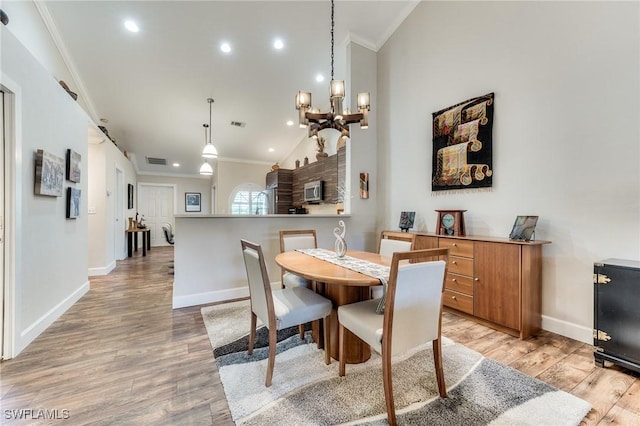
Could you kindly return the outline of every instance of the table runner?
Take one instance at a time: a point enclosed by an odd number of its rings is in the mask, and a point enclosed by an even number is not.
[[[338,257],[335,252],[320,248],[312,248],[308,249],[296,249],[300,252],[337,265],[371,277],[379,279],[383,287],[383,295],[377,307],[376,312],[380,314],[384,313],[385,298],[390,270],[389,266],[382,265],[371,262],[346,255],[343,257]]]

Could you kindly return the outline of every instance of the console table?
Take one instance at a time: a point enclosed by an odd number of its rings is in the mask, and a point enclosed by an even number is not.
[[[445,309],[470,318],[483,324],[523,339],[535,334],[541,329],[542,246],[551,241],[514,241],[504,238],[467,236],[463,237],[428,234],[415,232],[414,249],[443,248],[450,248],[449,262],[443,297]]]
[[[151,236],[150,232],[151,232],[150,228],[131,228],[126,230],[127,235],[127,239],[128,257],[132,257],[133,251],[138,251],[138,233],[142,233],[142,256],[146,256],[146,251],[151,249],[150,242]]]

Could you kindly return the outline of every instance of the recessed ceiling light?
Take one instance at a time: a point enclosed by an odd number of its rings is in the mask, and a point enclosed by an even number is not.
[[[286,122],[287,126],[293,126],[294,122],[291,120],[289,120]]]
[[[324,76],[321,74],[317,74],[315,78],[316,81],[319,82],[323,82],[324,80]]]
[[[268,150],[269,152],[273,152],[276,150],[273,148],[269,148]]]
[[[220,46],[220,50],[225,53],[227,53],[231,52],[231,47],[229,43],[225,42],[223,42]]]
[[[172,163],[173,167],[180,167],[180,164],[178,163],[173,163],[173,165]]]
[[[131,32],[137,33],[138,31],[139,33],[139,28],[137,24],[134,21],[130,20],[126,20],[124,24],[125,28]]]
[[[275,41],[274,39],[273,47],[278,50],[279,50],[283,49],[284,45],[284,42],[280,39],[276,39]]]

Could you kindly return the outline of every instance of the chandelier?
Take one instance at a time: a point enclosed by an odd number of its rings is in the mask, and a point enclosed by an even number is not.
[[[343,136],[349,137],[349,124],[360,122],[361,129],[368,129],[368,112],[370,109],[370,94],[366,92],[358,94],[357,103],[359,112],[355,113],[350,113],[348,109],[344,111],[342,103],[345,96],[345,84],[343,80],[334,80],[334,1],[331,1],[331,69],[330,96],[330,111],[324,113],[312,108],[311,96],[310,92],[299,91],[295,98],[295,102],[296,108],[299,112],[299,124],[300,128],[308,128],[309,137],[318,138],[318,131],[328,128],[332,128],[341,132]]]
[[[212,167],[208,162],[208,158],[217,158],[218,154],[216,149],[213,145],[211,141],[211,131],[212,109],[212,103],[215,101],[211,98],[208,98],[207,101],[210,105],[209,124],[203,124],[205,131],[205,145],[201,155],[206,159],[200,168],[199,173],[203,175],[212,175],[213,171]],[[207,140],[207,132],[208,134],[208,143]]]

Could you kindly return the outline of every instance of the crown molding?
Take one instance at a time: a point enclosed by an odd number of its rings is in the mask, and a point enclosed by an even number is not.
[[[44,0],[32,0],[45,25],[57,49],[61,56],[63,61],[77,86],[76,90],[77,90],[85,103],[89,114],[95,122],[98,118],[95,107],[89,96],[85,86],[66,47],[58,30],[54,20],[49,11]]]

